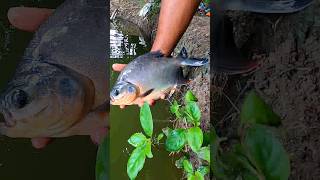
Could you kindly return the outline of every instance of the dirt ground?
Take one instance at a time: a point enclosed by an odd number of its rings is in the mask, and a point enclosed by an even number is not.
[[[212,99],[211,103],[215,110],[212,113],[214,124],[220,135],[230,137],[236,130],[238,123],[238,113],[236,109],[240,108],[244,94],[251,89],[255,89],[258,93],[282,118],[282,125],[280,128],[280,136],[285,147],[289,154],[291,161],[291,174],[290,179],[301,179],[306,180],[315,179],[319,179],[320,175],[320,93],[320,1],[316,0],[312,6],[298,13],[287,15],[267,15],[251,13],[231,12],[228,13],[232,20],[234,25],[234,35],[237,46],[260,61],[260,67],[254,72],[246,76],[230,76],[214,74],[212,78]]]

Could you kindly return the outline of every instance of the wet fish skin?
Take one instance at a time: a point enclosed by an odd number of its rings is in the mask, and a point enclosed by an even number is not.
[[[6,123],[0,123],[0,134],[12,137],[25,137],[29,138],[40,137],[63,137],[75,135],[89,135],[91,131],[95,128],[107,126],[106,118],[107,108],[105,107],[109,101],[107,94],[107,53],[106,55],[108,37],[106,36],[107,24],[106,0],[69,0],[64,2],[47,21],[39,29],[35,34],[33,39],[26,50],[23,58],[17,68],[14,77],[9,83],[5,91],[0,94],[0,110],[4,115]]]
[[[182,66],[202,66],[208,63],[207,61],[203,60],[193,59],[189,59],[181,57],[171,58],[173,57],[165,57],[159,52],[153,52],[140,56],[129,63],[125,68],[120,74],[115,85],[110,94],[111,100],[111,104],[116,105],[130,105],[136,103],[133,99],[140,97],[144,97],[145,100],[158,99],[162,94],[166,94],[172,90],[176,86],[181,84],[185,84],[187,80],[183,75]],[[130,94],[129,91],[124,91],[130,87],[135,88],[135,91],[132,92],[137,94],[135,97],[130,96],[130,98],[117,98],[117,96],[123,96],[122,92],[123,93]],[[114,93],[118,91],[120,93]]]

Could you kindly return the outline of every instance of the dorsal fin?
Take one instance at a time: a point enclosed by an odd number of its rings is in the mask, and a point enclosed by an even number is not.
[[[164,57],[164,54],[159,50],[160,51],[156,51],[150,52],[147,54],[145,55],[157,58],[162,57]]]
[[[178,56],[179,57],[184,58],[184,59],[188,58],[188,53],[185,47],[183,47],[180,52]]]

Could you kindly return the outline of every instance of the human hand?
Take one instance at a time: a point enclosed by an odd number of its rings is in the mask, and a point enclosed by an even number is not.
[[[36,31],[43,22],[47,20],[47,18],[55,11],[52,9],[41,8],[19,7],[12,7],[14,8],[10,8],[7,14],[9,22],[15,27],[21,30],[25,31],[32,32]],[[90,136],[93,142],[99,144],[105,136],[107,132],[107,128],[103,127],[99,127],[98,129],[92,129],[90,132]],[[38,149],[43,148],[49,143],[53,140],[49,137],[41,137],[37,138],[31,138],[32,146]],[[75,125],[81,127],[82,123],[86,123],[82,121]]]
[[[146,102],[150,105],[154,105],[156,100],[159,100],[157,99],[148,99],[148,97],[142,97],[144,98],[139,97],[134,101],[134,105],[135,104],[141,107],[144,103],[145,102]],[[125,68],[126,64],[117,64],[117,63],[112,65],[112,69],[117,72],[120,72]],[[166,95],[165,94],[161,94],[159,99],[165,99]],[[125,105],[120,105],[120,108],[125,108]]]

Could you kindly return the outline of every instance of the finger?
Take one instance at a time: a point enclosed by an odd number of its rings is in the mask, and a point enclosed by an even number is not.
[[[104,138],[107,134],[107,129],[108,128],[105,127],[101,128],[96,131],[92,134],[90,135],[92,142],[99,145],[103,140]]]
[[[141,107],[143,106],[144,102],[145,101],[141,100],[137,102],[138,106]]]
[[[41,24],[45,21],[46,21],[48,17],[52,14],[54,10],[52,9],[40,8],[20,7],[12,7],[14,8],[10,8],[7,15],[10,23],[15,27],[21,30],[32,32],[36,31]]]
[[[165,99],[166,95],[165,94],[161,94],[160,97],[160,99]]]
[[[155,104],[155,100],[148,100],[148,104],[152,106],[153,105]]]
[[[41,149],[45,147],[46,145],[50,143],[51,139],[49,138],[33,138],[31,139],[32,145],[33,147],[37,149]]]
[[[114,64],[113,63],[112,68],[114,71],[118,71],[118,72],[123,70],[125,68],[126,64]]]
[[[120,108],[123,109],[125,108],[125,105],[120,105]]]

